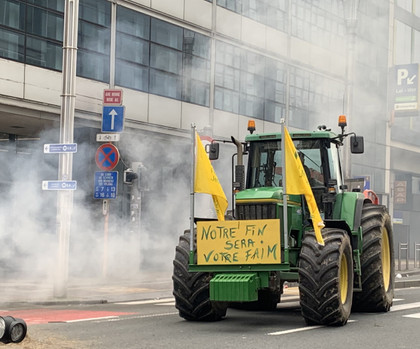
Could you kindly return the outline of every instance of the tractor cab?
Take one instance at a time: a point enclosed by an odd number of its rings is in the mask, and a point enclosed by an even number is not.
[[[304,168],[321,213],[326,213],[326,218],[333,213],[327,206],[331,206],[331,195],[344,190],[342,173],[340,165],[338,148],[340,143],[336,135],[328,131],[317,131],[313,132],[292,132],[291,136]],[[266,135],[260,137],[256,135],[247,136],[249,158],[246,185],[246,189],[276,187],[281,191],[283,174],[281,168],[283,152],[281,148],[281,134],[272,134],[269,139]]]

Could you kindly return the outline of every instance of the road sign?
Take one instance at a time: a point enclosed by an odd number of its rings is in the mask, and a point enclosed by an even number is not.
[[[407,181],[395,181],[394,184],[394,203],[397,204],[406,204],[407,202]]]
[[[106,105],[121,105],[122,103],[122,90],[118,89],[105,89],[104,91],[103,100],[103,104]]]
[[[99,142],[116,142],[120,140],[120,134],[116,133],[112,133],[114,134],[97,134],[96,137],[96,141]]]
[[[102,145],[98,148],[96,152],[95,159],[97,165],[101,170],[106,171],[110,171],[114,169],[118,163],[119,159],[119,154],[118,150],[113,144],[107,143]]]
[[[44,144],[44,153],[76,153],[77,151],[77,144],[75,143],[71,143],[69,144]]]
[[[419,91],[418,86],[418,80],[419,66],[416,62],[415,64],[411,64],[399,65],[395,66],[395,80],[396,86],[395,93],[394,110],[417,110],[419,105],[418,100],[418,95]]]
[[[124,124],[124,112],[125,106],[103,106],[103,112],[102,125],[101,132],[122,132]]]
[[[77,188],[77,181],[70,181],[50,180],[45,180],[47,181],[42,181],[42,190],[76,190]]]
[[[107,172],[103,172],[99,171],[95,172],[94,185],[94,199],[115,199],[117,195],[118,173],[117,171]]]

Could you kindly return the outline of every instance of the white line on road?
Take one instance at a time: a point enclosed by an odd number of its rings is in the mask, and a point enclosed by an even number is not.
[[[91,318],[84,318],[84,319],[68,320],[63,322],[70,323],[80,322],[91,321],[109,321],[111,319],[116,319],[119,317],[115,316],[105,316],[107,317]]]
[[[415,313],[417,314],[404,315],[403,317],[411,318],[415,318],[420,319],[420,313]]]
[[[390,310],[391,312],[398,311],[407,310],[409,309],[420,308],[420,302],[416,302],[414,303],[402,304],[394,306],[392,306]]]
[[[151,314],[145,315],[129,316],[119,317],[111,319],[99,320],[97,321],[98,323],[105,322],[117,321],[126,320],[141,319],[157,317],[175,315],[179,315],[179,312],[171,312],[169,313]]]
[[[274,336],[283,335],[300,332],[305,331],[312,330],[320,328],[327,327],[323,325],[319,325],[317,326],[310,326],[299,328],[281,331],[273,332],[266,334],[269,335]],[[348,320],[348,323],[355,322],[358,320]]]

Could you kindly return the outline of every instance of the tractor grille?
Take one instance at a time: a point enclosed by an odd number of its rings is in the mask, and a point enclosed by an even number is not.
[[[254,203],[256,204],[236,204],[236,215],[237,219],[242,220],[268,219],[273,219],[277,218],[276,215],[276,211],[277,205],[273,203],[266,203],[260,204]]]

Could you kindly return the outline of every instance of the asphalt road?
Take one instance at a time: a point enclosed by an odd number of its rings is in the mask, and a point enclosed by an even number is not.
[[[348,324],[343,327],[333,327],[307,326],[300,314],[297,290],[293,288],[288,290],[275,312],[260,312],[229,309],[225,320],[211,323],[200,323],[188,322],[179,317],[172,298],[147,301],[136,301],[115,303],[44,306],[22,306],[1,310],[0,314],[6,313],[26,319],[28,326],[28,335],[22,343],[7,345],[11,347],[32,349],[67,348],[98,348],[105,349],[126,348],[254,348],[259,347],[282,348],[370,348],[418,348],[420,341],[420,288],[411,288],[397,289],[393,306],[389,313],[353,313]]]

